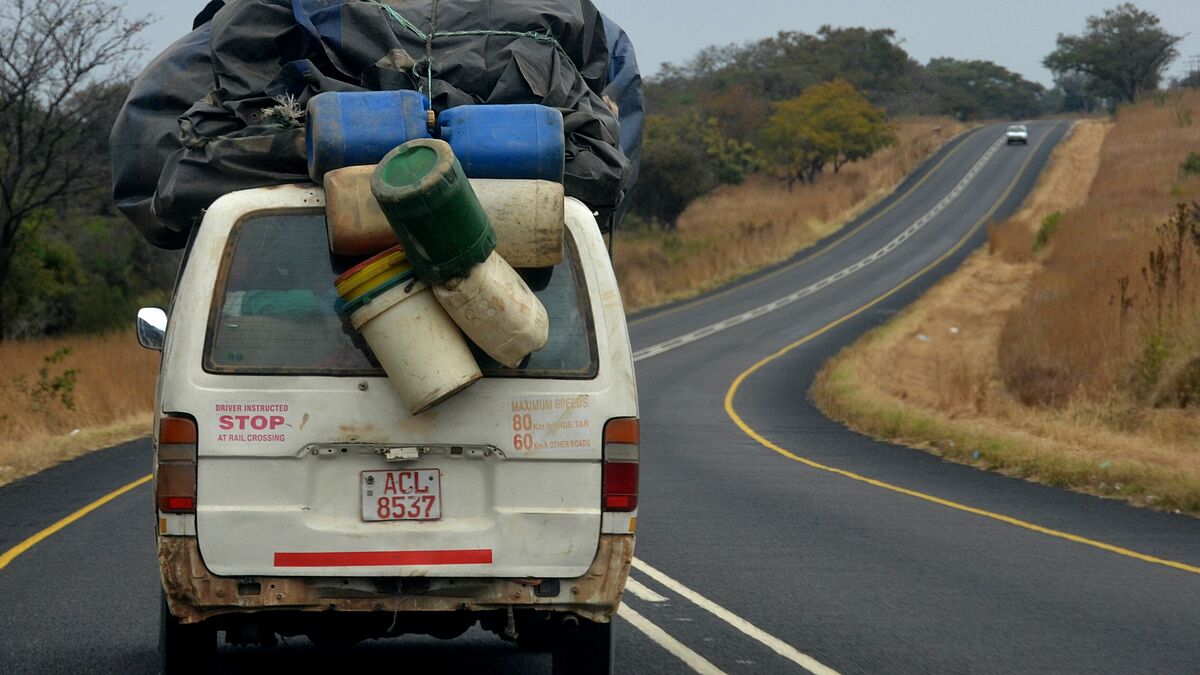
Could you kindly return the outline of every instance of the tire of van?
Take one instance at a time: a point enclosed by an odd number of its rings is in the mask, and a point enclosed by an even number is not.
[[[614,645],[612,623],[598,623],[580,618],[576,621],[566,621],[561,624],[552,649],[552,675],[613,675]]]
[[[181,624],[177,618],[170,614],[164,594],[161,601],[158,649],[160,657],[160,672],[166,675],[174,675],[184,673],[215,673],[217,638],[216,631],[209,623]]]

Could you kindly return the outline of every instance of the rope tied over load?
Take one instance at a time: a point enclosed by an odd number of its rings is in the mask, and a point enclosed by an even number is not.
[[[424,77],[426,84],[426,95],[432,97],[433,65],[434,61],[432,53],[433,41],[439,38],[470,36],[524,38],[552,46],[566,58],[567,62],[574,66],[573,62],[561,44],[548,28],[544,34],[536,31],[480,30],[437,31],[437,18],[438,0],[433,0],[431,28],[427,34],[415,24],[392,7],[379,0],[374,0],[375,4],[379,5],[390,18],[425,43],[426,55],[422,62],[425,68]]]

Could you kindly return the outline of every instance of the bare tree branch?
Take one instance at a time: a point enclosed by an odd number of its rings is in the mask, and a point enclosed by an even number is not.
[[[147,18],[124,19],[119,6],[103,0],[6,0],[0,8],[0,290],[6,283],[14,251],[29,229],[27,224],[49,209],[62,210],[73,199],[101,187],[106,180],[105,170],[97,170],[98,157],[87,139],[96,137],[94,111],[106,102],[113,81],[127,79],[132,59],[143,50],[138,36],[148,24]],[[0,336],[6,331],[4,307],[0,305]]]

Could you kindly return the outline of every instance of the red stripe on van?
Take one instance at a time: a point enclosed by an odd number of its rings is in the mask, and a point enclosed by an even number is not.
[[[277,552],[274,556],[274,567],[351,567],[490,564],[494,561],[492,549],[476,549],[472,550],[391,551],[343,552]]]

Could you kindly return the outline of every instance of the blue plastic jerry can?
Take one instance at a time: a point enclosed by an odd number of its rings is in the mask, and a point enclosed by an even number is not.
[[[309,176],[317,183],[321,183],[326,172],[343,167],[375,164],[394,148],[410,140],[430,137],[428,113],[431,101],[424,95],[414,90],[361,92],[327,92],[319,94],[309,101],[307,111],[307,151]]]
[[[498,105],[463,105],[448,109],[438,117],[442,139],[449,144],[467,176],[473,178],[534,179],[562,182],[565,158],[565,140],[562,114],[556,109],[536,104],[520,104]]]

